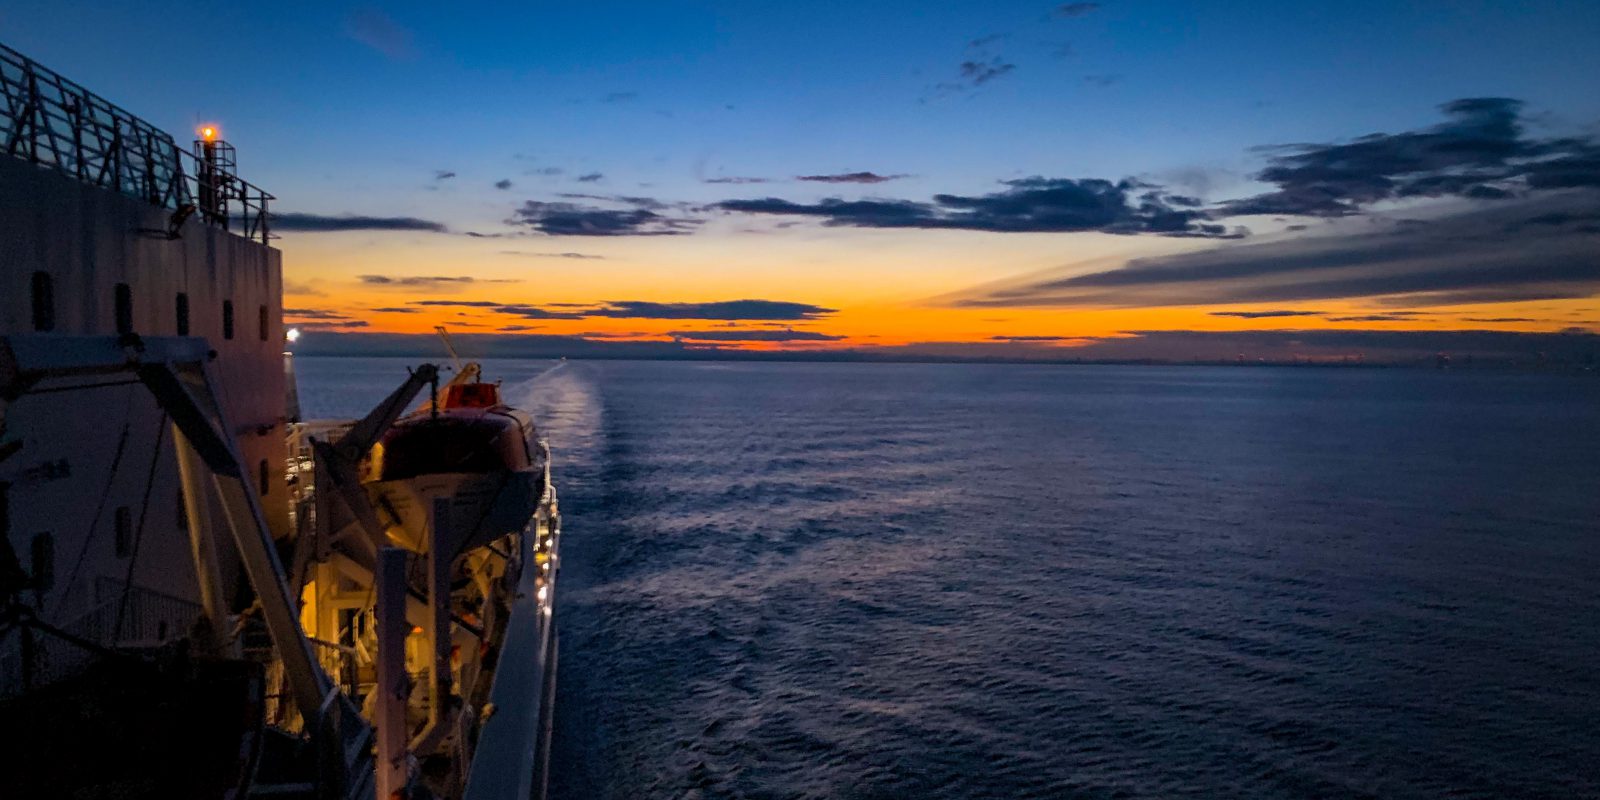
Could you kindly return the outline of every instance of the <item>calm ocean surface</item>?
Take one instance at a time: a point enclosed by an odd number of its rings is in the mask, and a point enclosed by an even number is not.
[[[565,519],[554,796],[562,800],[642,798],[1600,797],[1600,380],[1591,377],[1388,370],[488,361],[485,375],[504,378],[510,400],[541,416],[554,450]],[[402,360],[300,358],[301,399],[311,417],[360,414],[402,379]]]

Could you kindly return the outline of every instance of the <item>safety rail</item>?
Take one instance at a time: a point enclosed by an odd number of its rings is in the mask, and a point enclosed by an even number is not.
[[[269,240],[269,201],[276,198],[232,174],[231,147],[222,142],[196,141],[194,151],[182,149],[169,134],[12,49],[0,43],[0,142],[7,154],[71,175],[80,181],[115,191],[173,212],[169,234],[175,237],[185,219],[197,213],[204,223],[266,244]]]
[[[43,625],[34,630],[25,624],[0,633],[0,698],[15,696],[29,690],[78,675],[91,663],[130,649],[159,647],[191,634],[204,609],[190,600],[102,575],[93,582],[92,605],[76,618],[58,627]]]
[[[195,623],[203,614],[203,607],[194,601],[149,588],[128,584],[117,578],[101,576],[94,583],[95,609],[68,628],[71,632],[106,646],[120,646],[131,644],[158,645],[189,635]]]

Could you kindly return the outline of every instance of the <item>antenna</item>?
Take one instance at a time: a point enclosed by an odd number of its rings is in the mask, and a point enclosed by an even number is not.
[[[440,325],[435,327],[436,332],[440,337],[448,354],[451,358],[455,369],[459,372],[462,367],[462,362],[452,342],[448,332],[444,326]]]

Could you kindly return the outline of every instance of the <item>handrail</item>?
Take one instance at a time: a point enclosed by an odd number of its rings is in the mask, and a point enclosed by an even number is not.
[[[204,223],[266,244],[269,240],[268,205],[275,197],[232,174],[232,159],[218,163],[215,155],[219,146],[232,153],[225,143],[197,143],[193,151],[182,149],[168,133],[12,49],[0,43],[0,145],[6,154],[57,170],[85,182],[173,211],[171,235],[175,236],[181,223],[196,210]]]

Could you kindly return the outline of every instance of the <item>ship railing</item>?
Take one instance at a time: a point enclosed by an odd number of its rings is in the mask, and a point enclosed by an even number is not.
[[[353,646],[307,637],[320,666],[333,680],[338,689],[351,697],[361,696],[369,688],[372,676],[372,655],[358,642]],[[304,722],[290,698],[281,669],[268,669],[268,685],[273,687],[267,696],[269,708],[268,719],[281,728],[296,731],[304,729]]]
[[[221,142],[197,142],[193,151],[180,147],[171,135],[10,48],[0,44],[0,144],[6,153],[173,212],[168,233],[175,236],[186,218],[197,213],[204,223],[266,244],[269,240],[269,203],[274,197],[233,174],[232,148]]]
[[[51,631],[20,625],[0,633],[0,698],[9,698],[80,675],[91,665],[106,656],[106,650],[84,640],[59,636]]]
[[[313,646],[313,650],[324,671],[350,696],[355,696],[363,683],[362,667],[370,667],[371,661],[359,646],[350,646],[307,637]]]
[[[203,608],[199,603],[149,588],[128,584],[116,578],[101,576],[94,583],[95,605],[89,612],[64,629],[85,639],[110,647],[133,645],[158,645],[187,636],[203,614]]]
[[[124,647],[154,647],[182,638],[190,634],[203,612],[201,605],[186,599],[143,587],[129,585],[115,578],[101,577],[95,582],[91,607],[57,629],[59,634],[44,630],[26,633],[32,639],[24,647],[21,633],[0,640],[0,697],[9,696],[32,686],[43,686],[81,674],[90,665]]]

